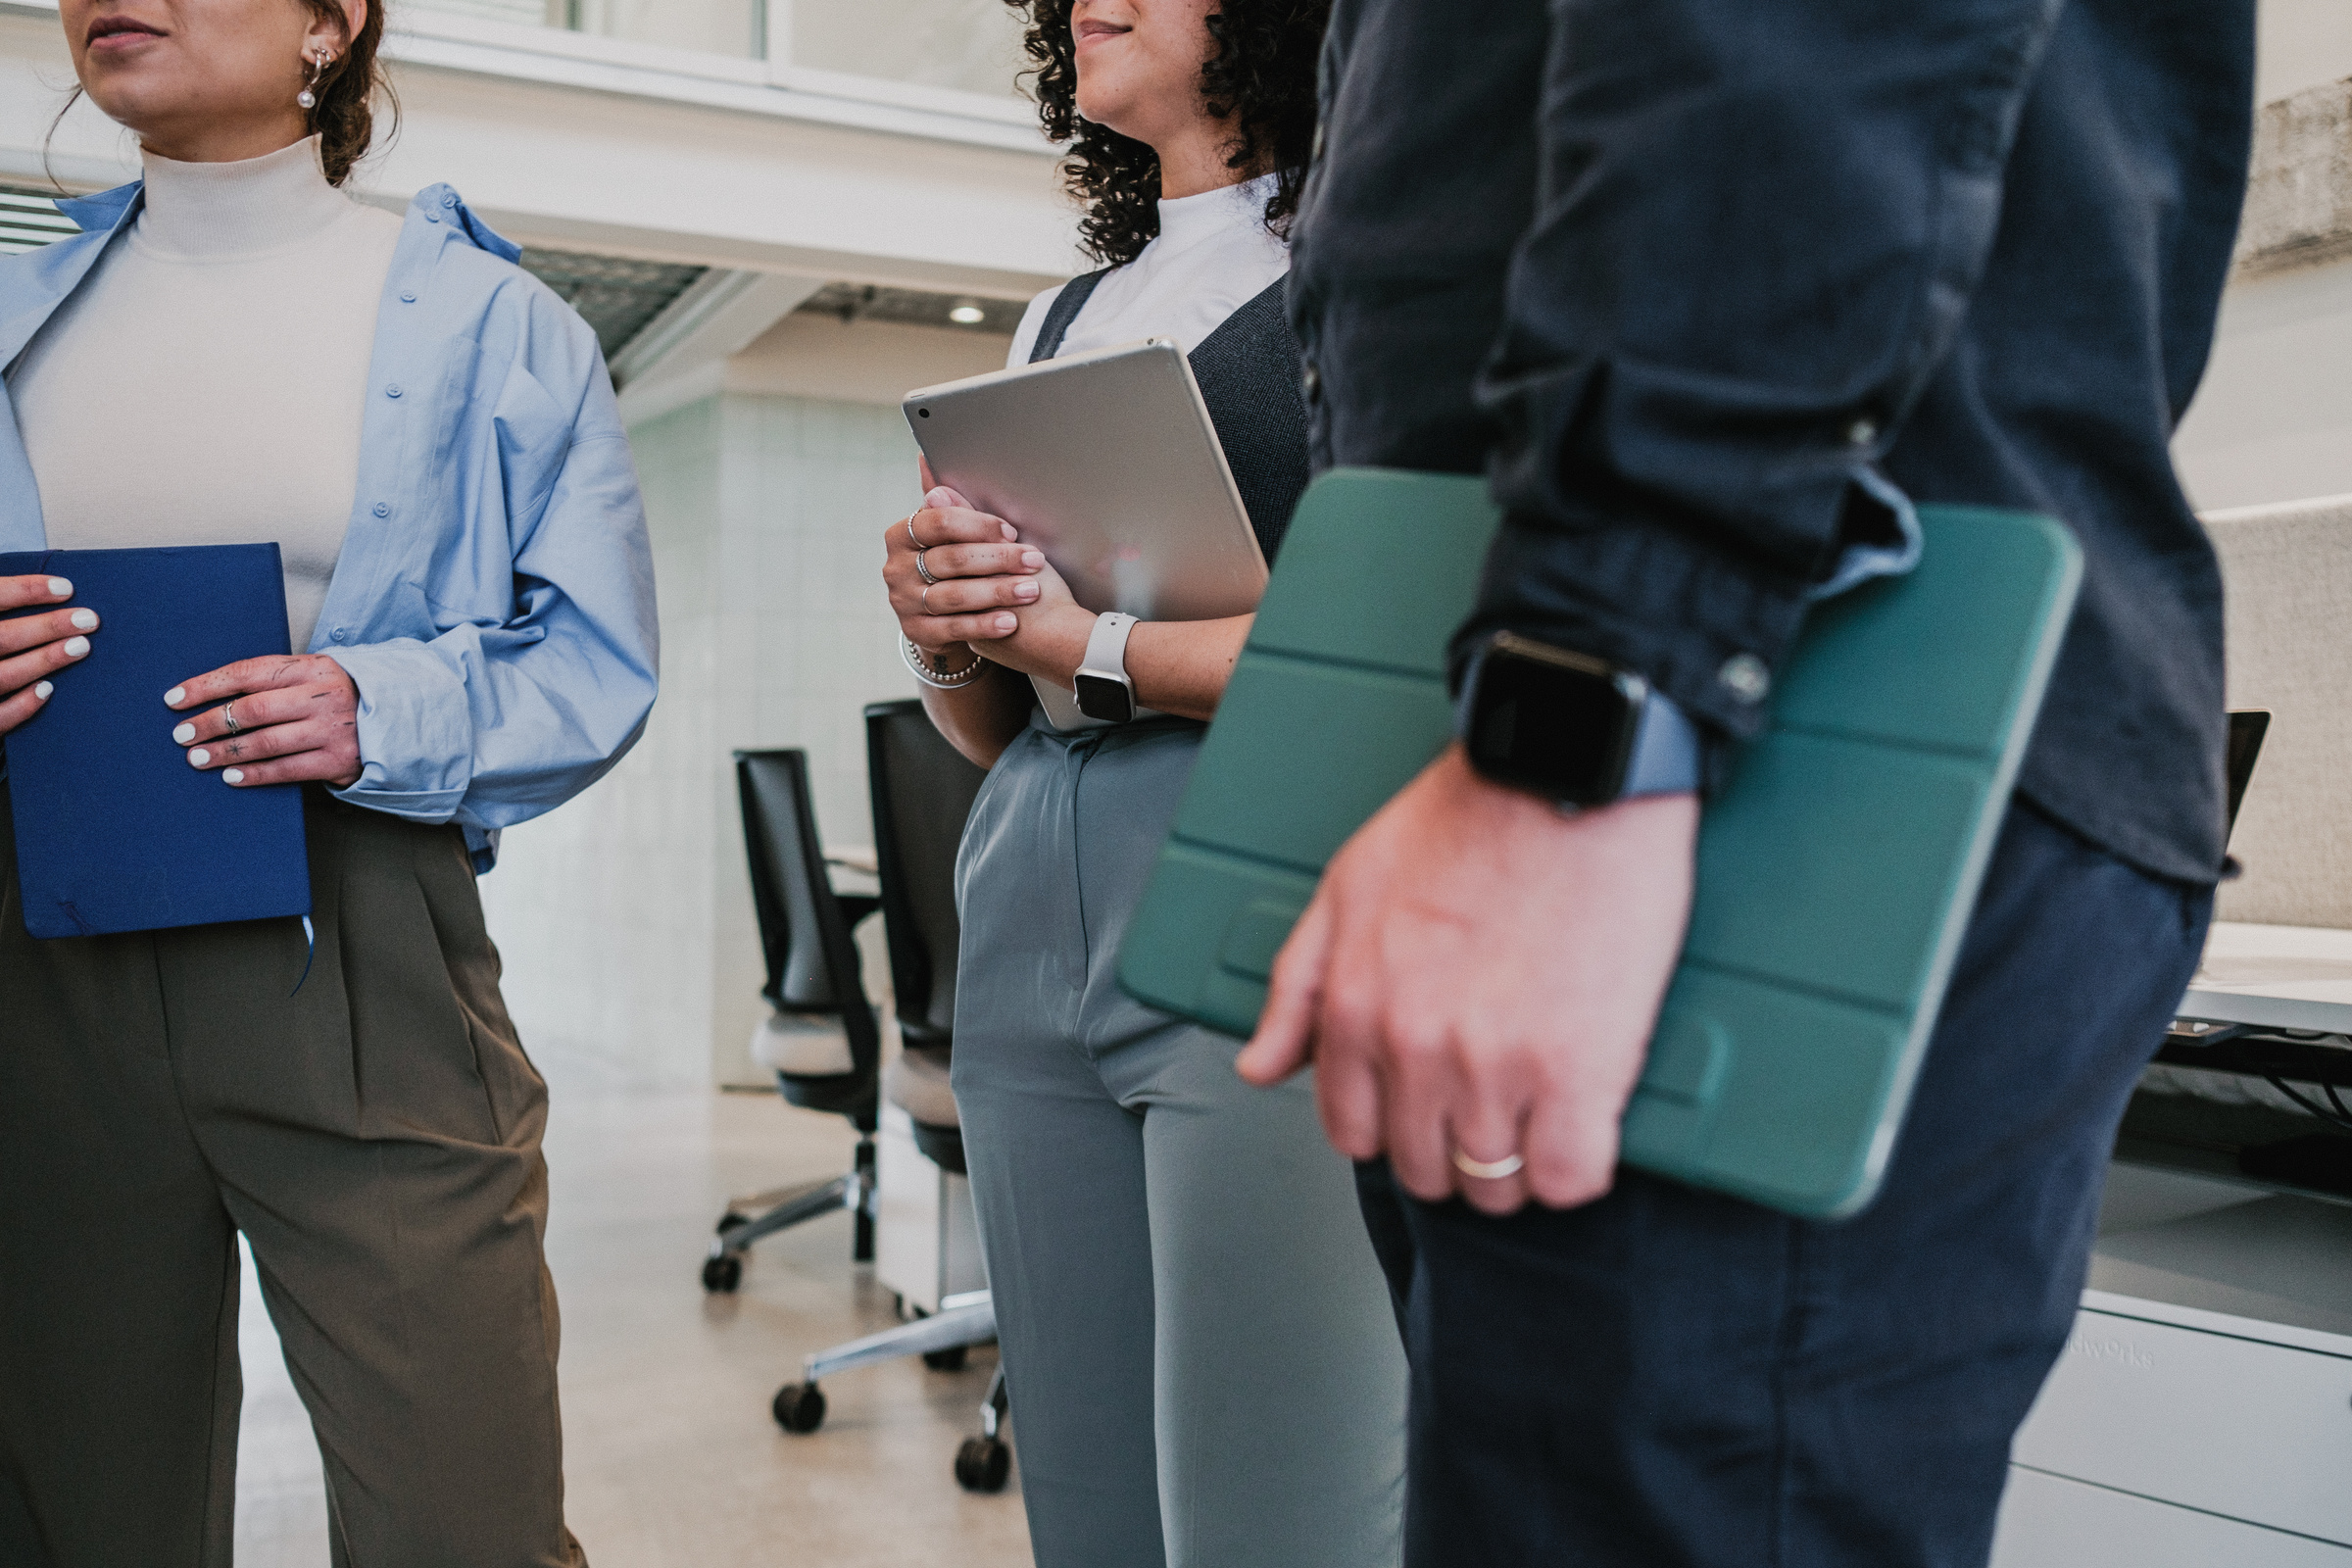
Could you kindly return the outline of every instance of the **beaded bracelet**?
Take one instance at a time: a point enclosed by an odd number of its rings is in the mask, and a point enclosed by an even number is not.
[[[961,670],[947,671],[934,664],[911,640],[902,635],[902,656],[908,668],[923,682],[934,689],[954,690],[968,686],[981,677],[987,666],[987,661],[975,652],[972,663]]]

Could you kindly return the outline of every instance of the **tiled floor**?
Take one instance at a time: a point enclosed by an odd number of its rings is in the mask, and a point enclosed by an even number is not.
[[[597,1568],[737,1568],[822,1563],[834,1568],[951,1562],[958,1568],[1014,1568],[1029,1561],[1017,1483],[997,1497],[963,1494],[950,1475],[956,1446],[975,1426],[994,1352],[979,1351],[961,1374],[931,1373],[912,1360],[845,1374],[826,1385],[830,1413],[818,1434],[790,1437],[771,1422],[767,1399],[808,1351],[895,1322],[890,1298],[849,1262],[848,1217],[832,1216],[756,1248],[739,1296],[706,1298],[696,1278],[699,1255],[726,1195],[834,1174],[846,1167],[852,1143],[845,1122],[785,1107],[775,1097],[644,1091],[542,1053],[553,1090],[551,1263],[564,1303],[563,1370],[570,1522]],[[248,1269],[242,1332],[247,1387],[240,1461],[237,1558],[240,1568],[326,1568],[324,1508],[316,1450]]]

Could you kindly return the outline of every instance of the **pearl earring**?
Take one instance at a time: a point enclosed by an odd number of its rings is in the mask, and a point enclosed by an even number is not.
[[[333,57],[325,48],[319,47],[313,54],[313,70],[310,81],[298,95],[297,104],[307,111],[316,108],[318,100],[316,89],[326,66],[332,62]]]

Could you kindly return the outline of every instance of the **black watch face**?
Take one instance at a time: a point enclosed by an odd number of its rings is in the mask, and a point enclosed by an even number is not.
[[[1120,682],[1109,678],[1079,673],[1075,678],[1075,693],[1079,709],[1086,716],[1100,720],[1124,723],[1133,719],[1136,706],[1130,689]]]
[[[1471,759],[1482,774],[1573,805],[1599,805],[1615,800],[1622,788],[1636,715],[1633,702],[1613,672],[1573,669],[1495,647],[1487,654],[1478,676],[1466,741]]]

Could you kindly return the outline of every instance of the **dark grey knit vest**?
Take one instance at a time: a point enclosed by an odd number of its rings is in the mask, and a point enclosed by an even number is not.
[[[1187,357],[1265,558],[1271,564],[1308,476],[1307,418],[1300,387],[1301,352],[1286,318],[1284,280],[1279,280],[1240,307]],[[1110,269],[1074,278],[1055,300],[1041,325],[1031,364],[1054,358],[1083,306]]]

